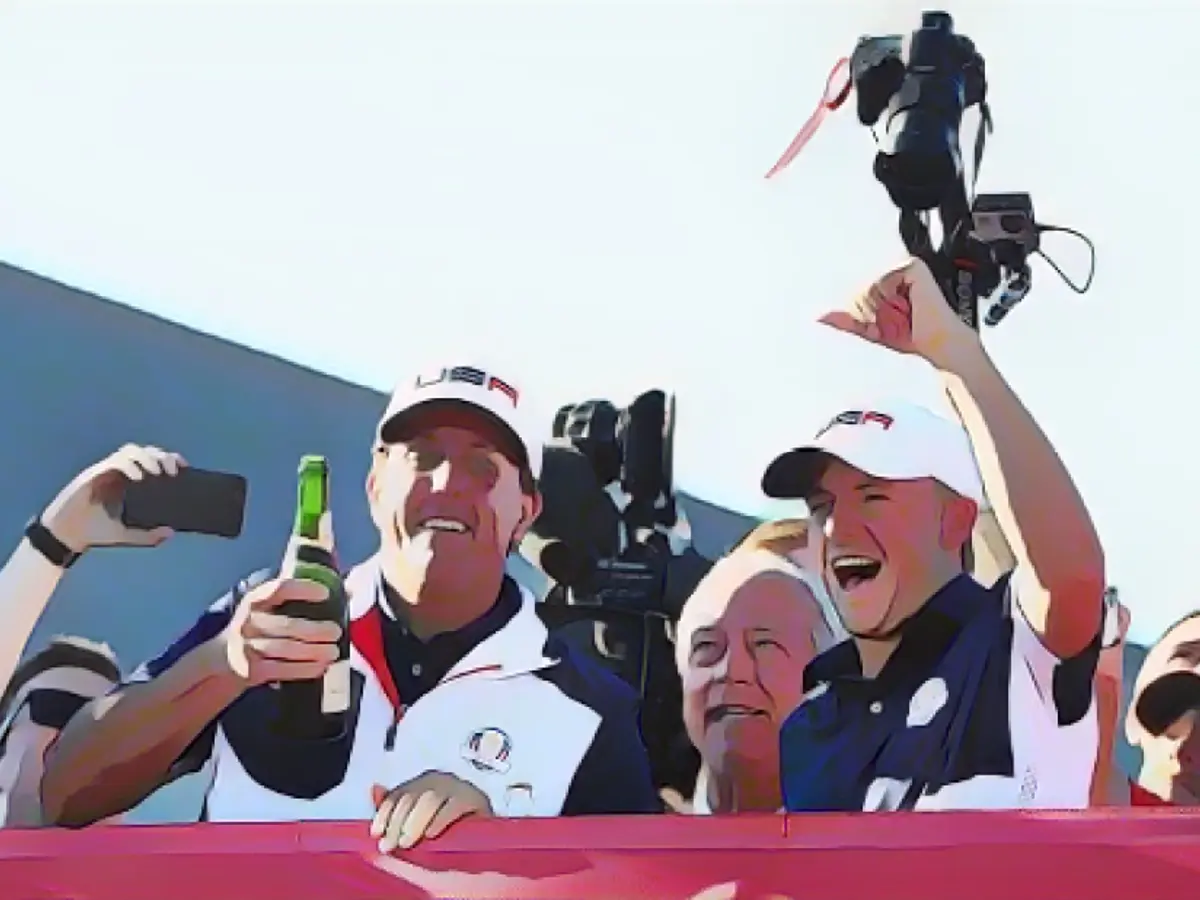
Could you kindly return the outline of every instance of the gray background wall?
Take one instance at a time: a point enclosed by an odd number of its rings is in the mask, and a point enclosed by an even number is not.
[[[373,532],[362,497],[372,431],[387,399],[381,394],[197,332],[0,264],[0,498],[0,555],[18,542],[23,527],[75,473],[129,441],[181,451],[195,466],[244,474],[251,484],[244,534],[237,541],[182,535],[156,550],[106,550],[88,555],[68,574],[27,648],[34,651],[55,634],[78,634],[110,643],[128,669],[155,653],[243,574],[275,563],[292,524],[296,462],[305,453],[325,454],[331,463],[334,518],[340,553],[348,562],[373,552]],[[698,551],[718,555],[753,523],[745,517],[684,496]],[[143,820],[191,820],[198,812],[198,781],[193,777],[170,787],[145,802],[136,817]],[[527,566],[517,576],[533,579]]]

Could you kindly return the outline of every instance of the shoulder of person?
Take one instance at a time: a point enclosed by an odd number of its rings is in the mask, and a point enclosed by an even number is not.
[[[155,678],[192,650],[217,636],[230,622],[239,602],[250,590],[275,576],[272,569],[261,569],[238,581],[233,587],[204,610],[186,631],[159,655],[139,665],[126,680],[127,683],[143,682]]]
[[[208,617],[219,616],[231,617],[239,602],[253,589],[277,576],[277,570],[264,568],[256,571],[238,581],[223,595],[211,604],[200,616],[201,621]]]
[[[545,655],[557,662],[543,671],[543,676],[568,696],[592,709],[603,718],[636,714],[639,702],[638,694],[630,684],[590,655],[560,636],[552,635],[547,642]]]

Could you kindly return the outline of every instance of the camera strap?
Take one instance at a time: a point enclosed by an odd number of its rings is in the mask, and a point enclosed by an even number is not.
[[[850,76],[850,58],[844,57],[836,62],[828,77],[824,93],[816,108],[802,127],[783,154],[767,174],[765,178],[770,179],[788,166],[815,134],[829,113],[838,110],[849,97],[854,83]]]
[[[816,107],[782,155],[765,176],[769,180],[788,167],[817,132],[830,112],[838,110],[850,96],[853,88],[849,57],[843,57],[836,62],[827,79],[824,94]],[[975,143],[971,176],[971,192],[973,196],[984,154],[987,135],[993,131],[993,122],[989,105],[984,101],[979,104],[981,117]]]

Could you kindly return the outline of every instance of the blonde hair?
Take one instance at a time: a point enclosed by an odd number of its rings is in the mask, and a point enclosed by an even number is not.
[[[833,606],[820,574],[821,564],[818,545],[810,540],[811,523],[805,518],[789,518],[759,523],[728,551],[727,557],[760,551],[772,554],[798,570],[792,573],[810,588],[821,607],[832,633],[839,634],[840,620]]]
[[[776,572],[791,578],[807,587],[818,605],[826,634],[818,636],[818,650],[824,650],[847,637],[836,610],[819,574],[806,566],[809,547],[809,522],[804,519],[785,519],[760,524],[745,535],[718,561],[700,583],[684,606],[681,623],[693,598],[716,592],[731,592],[754,576],[768,572]],[[682,642],[677,641],[676,653],[678,668],[683,671],[686,656]]]
[[[736,553],[759,549],[771,551],[785,557],[791,552],[808,547],[810,523],[806,518],[790,518],[760,523],[748,532],[728,550],[725,556],[729,557]]]

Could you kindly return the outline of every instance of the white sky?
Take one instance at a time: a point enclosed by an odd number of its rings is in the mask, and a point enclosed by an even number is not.
[[[680,398],[678,481],[695,494],[757,514],[773,511],[757,490],[764,461],[826,421],[847,398],[904,393],[932,402],[934,380],[916,364],[827,332],[812,321],[901,257],[892,208],[871,174],[873,144],[849,107],[831,119],[780,182],[761,179],[818,99],[830,66],[862,33],[914,28],[921,5],[913,2],[502,2],[131,2],[27,0],[0,5],[0,259],[199,328],[382,389],[413,363],[444,353],[523,373],[550,413],[558,403],[602,394],[623,403],[644,386],[674,388]],[[984,190],[1030,190],[1041,219],[1085,229],[1100,247],[1097,287],[1080,300],[1039,266],[1033,294],[988,342],[1007,375],[1048,431],[1082,487],[1107,543],[1110,574],[1134,609],[1134,636],[1145,640],[1199,600],[1184,568],[1199,548],[1191,511],[1200,481],[1191,457],[1200,425],[1192,410],[1200,314],[1194,281],[1195,140],[1188,124],[1200,102],[1194,55],[1200,5],[1162,0],[966,0],[948,5],[987,58],[997,129],[981,176]],[[1047,246],[1078,276],[1087,258],[1064,240]]]

